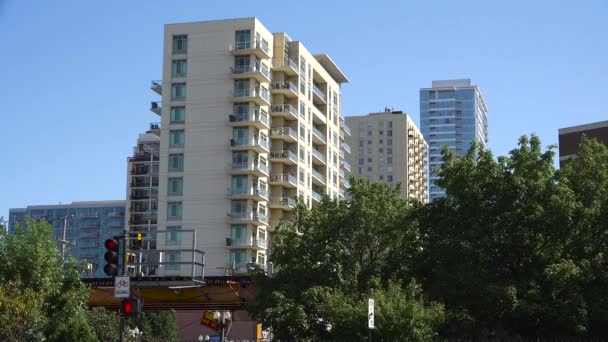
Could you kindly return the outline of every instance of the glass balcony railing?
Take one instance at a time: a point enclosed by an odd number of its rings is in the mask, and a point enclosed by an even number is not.
[[[285,197],[272,198],[270,201],[270,205],[275,206],[284,206],[295,207],[296,203],[296,200],[290,197],[285,196]]]
[[[322,195],[313,190],[312,193],[312,195],[313,199],[317,200],[319,203],[322,199]]]
[[[238,188],[231,188],[230,195],[241,196],[249,195],[249,196],[253,195],[256,196],[267,197],[268,193],[267,189],[259,187],[248,187],[240,188],[236,187]]]
[[[297,94],[298,90],[297,86],[291,82],[287,81],[288,82],[276,82],[271,84],[271,89],[275,90],[280,89],[288,89],[292,91]]]
[[[242,146],[260,147],[266,149],[270,148],[269,147],[268,141],[264,139],[256,138],[252,138],[248,139],[231,139],[231,147],[244,147]]]
[[[314,156],[318,158],[320,160],[324,162],[325,162],[325,158],[321,152],[314,148],[312,150]]]
[[[246,97],[259,97],[267,102],[271,101],[269,99],[269,95],[268,90],[264,88],[259,88],[261,89],[238,89],[234,91],[234,97],[237,98]]]
[[[269,79],[270,77],[270,72],[268,67],[263,64],[259,64],[261,65],[246,65],[236,66],[232,68],[233,73],[236,74],[242,74],[258,72],[265,76],[265,77]]]
[[[273,159],[289,159],[293,161],[297,161],[297,157],[295,153],[289,150],[284,150],[282,151],[274,151],[270,152],[270,157]]]
[[[240,42],[236,42],[234,45],[234,50],[238,51],[243,50],[247,50],[255,48],[255,49],[259,49],[263,51],[268,55],[269,51],[268,43],[262,40],[256,40],[254,41]]]
[[[270,132],[271,137],[272,136],[288,136],[294,139],[297,139],[297,134],[295,130],[290,127],[279,127],[277,128],[272,128]]]
[[[283,104],[279,105],[272,105],[271,108],[271,113],[280,113],[287,112],[293,115],[293,116],[297,116],[297,109],[293,106],[289,104]]]
[[[350,164],[345,160],[342,160],[341,163],[344,168],[348,171],[350,172],[351,168]]]
[[[313,92],[324,101],[326,101],[326,96],[322,91],[320,88],[318,88],[314,83],[313,86]]]
[[[297,73],[298,69],[297,63],[291,59],[287,58],[283,59],[274,59],[273,62],[273,67],[277,68],[281,68],[286,67],[291,69],[295,72]]]
[[[344,122],[341,125],[342,129],[349,135],[351,135],[351,131],[348,125]]]
[[[249,212],[247,213],[231,213],[230,218],[234,221],[254,221],[267,222],[267,216],[263,214],[255,212]]]
[[[259,122],[265,125],[268,125],[268,115],[264,112],[262,112],[258,114],[256,113],[252,114],[246,113],[230,114],[229,117],[230,122]]]
[[[325,183],[325,176],[321,174],[321,173],[314,169],[313,168],[312,173],[313,177],[324,183]]]
[[[313,127],[313,134],[315,135],[324,142],[326,141],[326,137],[325,134],[315,127]]]
[[[282,174],[271,174],[270,179],[271,182],[286,182],[290,183],[294,185],[297,185],[297,178],[294,176],[288,173],[284,173]]]
[[[265,164],[261,163],[251,164],[248,162],[234,162],[236,163],[232,163],[232,170],[254,171],[260,171],[266,173],[268,172],[268,168]]]
[[[347,188],[350,188],[351,187],[350,182],[346,179],[341,179],[341,183]]]
[[[349,145],[346,143],[342,143],[341,145],[342,149],[343,149],[350,154],[351,153],[351,149]]]

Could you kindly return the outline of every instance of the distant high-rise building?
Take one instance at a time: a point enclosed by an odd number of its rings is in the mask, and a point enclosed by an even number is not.
[[[579,146],[582,136],[585,135],[589,138],[595,138],[608,145],[608,121],[604,121],[593,123],[563,128],[559,129],[559,149],[560,167],[564,166],[568,160],[576,156],[578,153]]]
[[[165,25],[162,81],[152,82],[152,89],[162,96],[162,101],[153,101],[151,110],[161,117],[158,154],[158,172],[154,175],[155,155],[149,162],[141,138],[135,156],[130,162],[129,213],[131,230],[157,229],[176,232],[156,241],[159,248],[176,250],[164,252],[165,260],[181,262],[189,258],[179,250],[187,241],[178,241],[182,230],[196,230],[196,248],[205,252],[205,275],[216,276],[243,274],[256,267],[266,268],[272,233],[280,221],[292,221],[297,197],[309,205],[318,203],[324,193],[333,198],[340,198],[348,184],[344,174],[351,169],[343,156],[347,150],[342,139],[348,132],[340,112],[340,86],[349,81],[328,55],[311,54],[301,42],[292,40],[286,33],[272,33],[255,18],[245,18]],[[188,274],[187,270],[179,264],[164,270],[167,275]],[[152,162],[152,174],[144,165]]]
[[[429,195],[431,201],[437,198],[445,196],[445,190],[439,187],[435,183],[438,179],[438,170],[442,164],[441,150],[444,145],[461,156],[466,154],[472,142],[477,141],[486,147],[488,140],[487,108],[479,87],[472,84],[470,79],[433,81],[431,88],[421,88],[420,93],[420,123],[422,133],[429,146],[429,170],[430,174]]]
[[[107,277],[103,271],[104,263],[104,240],[108,238],[122,234],[125,226],[125,201],[88,201],[86,202],[74,202],[70,204],[46,205],[29,206],[25,208],[9,209],[9,232],[13,233],[19,224],[25,225],[26,215],[35,220],[43,219],[52,225],[54,238],[58,240],[58,248],[62,249],[60,240],[63,240],[63,232],[65,227],[65,240],[70,242],[66,244],[66,251],[79,260],[85,260],[92,265],[92,269],[82,277]]]
[[[428,199],[427,160],[426,162],[427,145],[421,133],[409,115],[400,111],[392,111],[387,109],[383,112],[373,113],[363,116],[352,116],[346,117],[346,121],[353,131],[351,136],[346,139],[353,151],[347,158],[352,166],[354,176],[368,179],[369,181],[384,182],[393,185],[399,182],[402,186],[401,190],[404,198],[413,198],[425,203]]]

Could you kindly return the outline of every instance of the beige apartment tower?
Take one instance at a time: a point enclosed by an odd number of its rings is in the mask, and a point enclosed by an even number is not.
[[[362,116],[350,116],[346,118],[346,122],[353,130],[353,135],[346,138],[347,142],[352,148],[352,152],[347,159],[353,166],[353,176],[377,182],[385,182],[393,185],[401,183],[403,197],[416,199],[425,204],[428,200],[427,162],[426,158],[428,145],[424,140],[422,134],[409,115],[400,111],[384,110],[386,111]]]
[[[349,80],[326,54],[311,54],[302,43],[292,40],[286,33],[271,33],[255,18],[236,19],[165,25],[162,81],[154,81],[151,88],[162,97],[162,101],[152,101],[152,111],[161,118],[158,181],[157,219],[153,220],[159,230],[171,231],[166,240],[158,238],[157,247],[179,249],[192,243],[179,234],[179,230],[196,230],[196,247],[205,252],[205,276],[220,276],[246,273],[254,267],[267,268],[267,255],[274,230],[280,222],[292,220],[297,197],[309,205],[315,205],[325,193],[332,198],[343,198],[350,166],[345,159],[349,149],[344,140],[349,133],[341,115],[340,86]],[[185,271],[174,265],[162,271],[167,275],[179,275]],[[178,263],[184,256],[177,252],[163,255]]]

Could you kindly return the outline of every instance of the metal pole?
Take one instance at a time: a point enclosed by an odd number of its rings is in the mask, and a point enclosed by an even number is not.
[[[62,254],[62,262],[65,262],[65,245],[67,241],[66,242],[67,228],[67,221],[68,219],[67,214],[64,218],[64,222],[62,232],[61,250]]]
[[[127,247],[128,239],[127,241],[128,232],[126,229],[123,231],[123,235],[122,239],[123,243],[122,257],[123,263],[122,276],[126,276],[127,274]]]
[[[195,275],[195,268],[196,256],[195,252],[196,246],[196,228],[193,233],[193,237],[192,254],[192,279],[194,279]]]
[[[225,342],[224,327],[225,329],[224,323],[224,319],[223,314],[222,312],[221,331],[221,342]]]
[[[120,342],[124,342],[124,338],[125,322],[124,323],[125,319],[124,317],[119,317],[120,327]]]
[[[370,328],[368,329],[369,333],[369,337],[368,341],[371,342],[372,340],[372,329]]]

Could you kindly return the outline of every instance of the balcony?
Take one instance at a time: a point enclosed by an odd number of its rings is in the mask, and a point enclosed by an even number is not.
[[[319,151],[315,148],[312,149],[313,155],[313,163],[315,164],[322,165],[326,165],[325,156]]]
[[[313,125],[313,142],[317,144],[326,144],[326,138],[325,134],[315,127]]]
[[[274,151],[270,152],[270,160],[273,162],[281,162],[288,165],[293,165],[297,164],[297,157],[295,153],[289,150],[285,150],[281,151]]]
[[[320,125],[326,125],[327,123],[327,119],[325,115],[315,106],[314,107],[313,111],[312,109],[313,115],[313,122]]]
[[[290,127],[280,127],[276,128],[272,128],[270,132],[270,135],[271,139],[277,139],[282,140],[289,143],[297,142],[297,134],[295,130]]]
[[[296,62],[291,59],[287,58],[285,59],[273,59],[272,62],[272,68],[276,70],[277,71],[281,71],[291,76],[298,76],[298,66]]]
[[[345,171],[342,169],[340,169],[339,173],[341,178],[345,179],[346,177]]]
[[[256,212],[251,212],[247,213],[231,213],[229,220],[234,223],[248,223],[255,224],[266,225],[268,221],[267,216]]]
[[[296,188],[297,186],[297,177],[288,173],[279,174],[281,173],[277,174],[271,174],[270,177],[270,184],[273,185],[279,185],[290,188]]]
[[[147,175],[150,173],[157,175],[159,171],[159,165],[157,164],[152,165],[151,169],[150,166],[146,165],[147,166],[143,166],[140,164],[134,164],[139,167],[135,167],[130,170],[130,175],[133,176],[138,176]]]
[[[158,187],[158,181],[157,179],[155,183],[154,180],[151,185],[149,181],[133,181],[130,183],[130,187],[133,188],[143,188]]]
[[[250,273],[256,270],[257,269],[266,270],[266,265],[258,263],[243,263],[239,264],[230,264],[225,268],[233,271],[233,275]]]
[[[345,139],[345,135],[343,130],[340,130],[339,135],[341,140],[344,140]]]
[[[270,58],[270,50],[267,42],[260,40],[255,40],[248,42],[235,42],[230,45],[230,52],[234,55],[250,55],[252,54],[262,59],[266,59]]]
[[[251,150],[255,151],[259,153],[267,153],[269,150],[269,144],[267,140],[259,138],[250,138],[248,139],[230,139],[230,150],[234,151],[245,150]]]
[[[140,151],[134,153],[136,154],[132,157],[128,157],[128,161],[132,163],[139,162],[144,162],[149,164],[152,161],[159,161],[159,158],[158,151],[155,151],[155,153],[143,152],[138,152]]]
[[[129,221],[129,225],[147,225],[148,223],[152,225],[153,223],[153,225],[157,224],[157,218],[155,217],[149,220],[146,218],[133,218],[130,220]]]
[[[351,186],[350,182],[346,179],[344,178],[343,180],[342,178],[340,182],[342,187],[347,189],[351,187]]]
[[[231,67],[232,75],[232,79],[249,79],[253,78],[259,82],[270,82],[270,72],[267,66],[262,64],[258,65],[250,65],[234,67]]]
[[[326,96],[324,92],[313,83],[313,102],[316,103],[326,104]]]
[[[252,164],[248,162],[239,162],[237,163],[232,163],[230,173],[233,174],[250,174],[259,177],[268,177],[268,168],[266,164],[260,163]]]
[[[314,183],[321,186],[325,186],[325,176],[321,174],[321,173],[314,169],[312,171],[312,176],[313,183]]]
[[[341,165],[344,169],[350,173],[351,171],[351,167],[349,163],[345,160],[341,160]]]
[[[256,104],[263,106],[270,106],[270,101],[269,94],[267,90],[263,88],[258,89],[241,89],[235,90],[233,95],[232,101],[235,102],[245,102],[243,101],[253,102]]]
[[[157,94],[162,95],[162,80],[155,80],[151,81],[151,90],[152,90],[157,93]]]
[[[228,194],[229,197],[233,199],[251,199],[261,201],[266,201],[268,198],[268,193],[267,189],[260,187],[256,187],[250,186],[252,187],[235,188],[231,188]]]
[[[339,191],[339,195],[341,199],[344,199],[346,194],[346,193],[344,189],[340,189]]]
[[[271,93],[276,94],[281,94],[289,98],[297,98],[298,96],[298,89],[296,85],[291,82],[287,81],[285,82],[280,82],[272,83],[270,89],[271,89]]]
[[[162,105],[162,101],[151,101],[150,110],[156,114],[160,116],[161,114]]]
[[[271,198],[269,205],[270,208],[276,208],[285,210],[290,211],[294,209],[296,205],[296,200],[290,197],[279,197],[277,198]]]
[[[130,212],[133,213],[142,213],[155,212],[159,209],[155,206],[153,206],[151,211],[150,211],[148,206],[144,205],[142,206],[133,206],[129,208]],[[137,204],[142,204],[141,202]]]
[[[231,114],[229,116],[230,127],[252,126],[261,129],[269,129],[269,121],[267,113],[261,110],[260,113],[256,113],[250,114],[247,113]]]
[[[342,150],[346,151],[349,154],[351,154],[351,149],[349,145],[347,143],[343,142],[344,143],[341,143]]]
[[[244,239],[227,238],[226,241],[227,247],[232,248],[244,248],[263,249],[267,249],[268,244],[266,239],[252,238],[248,240]]]
[[[313,190],[312,192],[312,196],[313,200],[315,200],[317,202],[321,202],[322,198],[322,195]]]
[[[298,114],[297,109],[293,106],[289,104],[282,104],[280,105],[272,105],[270,111],[273,116],[283,117],[284,118],[290,120],[297,120],[298,118]]]
[[[340,126],[341,126],[342,130],[349,136],[351,136],[351,131],[349,127],[346,123],[347,122],[342,122]]]

